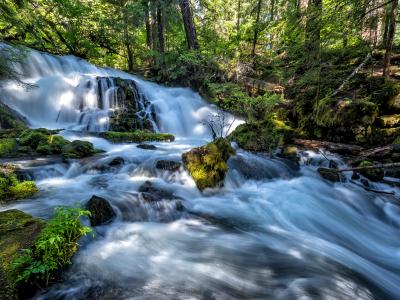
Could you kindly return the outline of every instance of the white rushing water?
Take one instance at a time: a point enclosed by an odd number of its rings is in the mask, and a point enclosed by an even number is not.
[[[99,68],[75,57],[57,57],[31,50],[26,62],[17,67],[25,81],[37,87],[27,90],[12,81],[3,82],[0,99],[27,117],[33,127],[65,128],[62,134],[70,140],[77,138],[92,141],[96,147],[107,151],[104,156],[73,163],[18,161],[36,179],[40,191],[37,197],[15,203],[0,210],[16,208],[46,219],[56,206],[84,203],[94,195],[107,198],[118,215],[112,223],[96,228],[96,237],[84,240],[71,268],[64,275],[64,281],[53,286],[35,298],[42,299],[400,299],[400,255],[398,189],[394,195],[373,194],[349,182],[334,184],[321,179],[315,169],[327,162],[320,154],[305,152],[303,157],[310,163],[299,166],[292,162],[238,150],[229,162],[230,168],[223,188],[201,193],[183,167],[174,172],[156,169],[156,162],[163,159],[181,161],[181,153],[210,140],[209,133],[201,122],[215,111],[190,89],[166,88],[119,71]],[[96,78],[109,76],[135,80],[141,93],[147,98],[157,113],[157,129],[177,135],[174,143],[153,143],[157,150],[138,149],[135,144],[115,144],[77,132],[81,129],[100,131],[107,130],[110,113],[116,107],[112,79],[99,89]],[[172,198],[154,202],[146,202],[138,191],[147,180]],[[109,165],[116,158],[122,158],[122,165]],[[100,107],[98,99],[99,90],[105,96]],[[340,163],[340,157],[329,156]],[[377,185],[382,189],[391,189],[384,185]]]

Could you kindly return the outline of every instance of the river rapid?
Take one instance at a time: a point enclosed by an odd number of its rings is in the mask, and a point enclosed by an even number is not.
[[[321,178],[315,169],[328,163],[324,157],[312,151],[304,151],[300,163],[247,152],[240,149],[229,161],[229,170],[222,188],[200,192],[189,175],[182,167],[175,172],[157,169],[155,164],[160,160],[180,161],[182,153],[212,140],[202,121],[216,111],[196,93],[187,88],[167,88],[119,71],[97,67],[73,56],[59,57],[31,50],[25,63],[15,66],[24,82],[34,85],[30,90],[13,81],[3,81],[0,92],[1,100],[26,117],[32,127],[63,128],[61,135],[70,140],[78,139],[91,141],[96,147],[105,151],[102,155],[68,164],[55,160],[20,160],[15,162],[27,170],[37,182],[39,193],[35,198],[0,207],[0,210],[17,208],[38,217],[49,218],[53,208],[62,205],[84,204],[94,195],[106,198],[112,205],[118,216],[112,223],[95,228],[95,237],[85,237],[71,267],[63,275],[63,281],[36,295],[36,299],[400,299],[400,230],[399,189],[376,183],[376,188],[396,192],[393,196],[373,193],[349,182],[331,183]],[[156,150],[139,149],[136,144],[112,144],[103,139],[87,135],[85,130],[104,131],[109,129],[109,115],[116,105],[113,101],[113,86],[111,82],[102,92],[96,84],[96,77],[118,77],[134,80],[143,96],[147,98],[157,115],[155,126],[157,131],[175,134],[175,142],[152,143]],[[172,199],[148,203],[137,191],[147,180],[155,187],[173,194]],[[123,165],[109,166],[114,158],[123,158]],[[97,93],[107,94],[100,109]],[[329,158],[343,165],[340,157],[328,154]]]

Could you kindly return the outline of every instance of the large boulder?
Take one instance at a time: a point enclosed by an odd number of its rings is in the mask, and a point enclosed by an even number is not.
[[[95,195],[86,203],[85,207],[91,214],[89,218],[92,226],[97,226],[101,225],[106,224],[112,221],[116,215],[110,203],[105,199]]]
[[[12,268],[12,262],[20,250],[32,247],[36,238],[44,227],[44,222],[18,210],[8,210],[6,211],[0,212],[0,288],[0,299],[17,299],[16,283],[18,275]]]
[[[235,154],[235,150],[231,146],[228,140],[220,138],[202,147],[195,148],[190,151],[183,154],[182,157],[184,165],[194,180],[199,190],[203,190],[207,188],[213,188],[219,185],[223,181],[228,170],[227,160],[228,160],[230,156]]]
[[[97,77],[99,94],[99,107],[102,107],[103,101],[102,97],[107,97],[107,95],[103,95],[103,88],[108,88],[111,80],[115,87],[115,95],[118,106],[114,111],[110,118],[110,125],[112,130],[121,132],[139,130],[145,130],[154,131],[154,127],[153,125],[156,121],[156,115],[153,106],[139,90],[135,81],[130,79],[124,79],[116,77],[112,78],[106,77],[108,78]]]

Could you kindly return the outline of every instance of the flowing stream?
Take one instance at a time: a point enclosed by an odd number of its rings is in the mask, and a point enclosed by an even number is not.
[[[62,205],[84,204],[94,195],[108,199],[118,215],[112,223],[95,228],[96,236],[84,239],[71,267],[63,275],[63,282],[54,285],[35,298],[42,299],[400,299],[400,229],[399,190],[377,183],[376,188],[396,191],[394,196],[369,192],[349,182],[333,184],[320,178],[315,168],[328,163],[321,155],[308,151],[303,153],[300,165],[289,161],[237,150],[237,154],[229,160],[229,172],[222,188],[200,193],[185,169],[166,171],[155,168],[158,160],[181,161],[181,153],[210,141],[210,134],[201,122],[216,110],[190,89],[163,87],[123,72],[94,66],[73,56],[59,57],[30,50],[26,63],[15,66],[24,81],[35,86],[29,90],[13,81],[3,82],[0,93],[1,100],[26,117],[32,127],[63,128],[62,135],[69,140],[79,139],[91,141],[96,147],[107,151],[104,155],[68,164],[56,160],[16,161],[36,179],[40,191],[36,198],[21,201],[0,209],[17,208],[39,217],[48,218],[53,208]],[[176,135],[176,142],[150,143],[156,146],[155,150],[139,149],[136,144],[112,144],[103,139],[89,136],[84,132],[109,130],[109,115],[117,106],[113,81],[117,77],[134,80],[141,95],[151,104],[143,106],[143,115],[153,109],[157,117],[153,122],[156,130]],[[168,200],[149,202],[140,196],[139,189],[146,181],[173,196]],[[122,159],[122,165],[109,165],[116,158]],[[338,156],[328,156],[343,165]]]

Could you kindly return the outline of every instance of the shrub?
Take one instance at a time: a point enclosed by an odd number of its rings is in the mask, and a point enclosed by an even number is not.
[[[23,199],[31,197],[35,195],[38,191],[35,182],[31,181],[25,181],[18,183],[15,185],[10,187],[10,191],[15,199]]]
[[[91,212],[74,207],[60,207],[55,209],[53,217],[49,220],[44,228],[37,238],[32,249],[24,249],[20,255],[14,260],[13,265],[15,271],[19,274],[16,282],[27,282],[48,285],[51,280],[55,279],[58,271],[71,264],[71,260],[78,248],[78,239],[93,231],[88,227],[83,226],[80,219],[84,216],[89,216]]]

